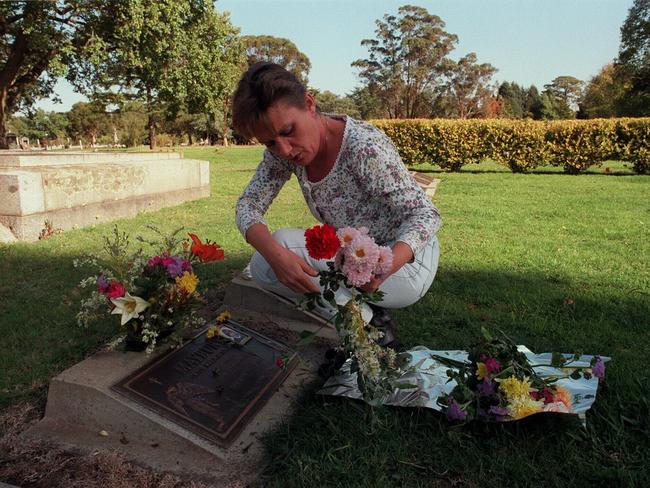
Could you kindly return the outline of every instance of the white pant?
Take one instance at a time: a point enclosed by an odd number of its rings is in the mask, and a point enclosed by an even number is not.
[[[400,308],[408,306],[416,302],[427,292],[433,281],[437,270],[439,258],[439,246],[437,237],[433,236],[423,250],[415,256],[414,262],[405,264],[378,287],[384,294],[384,299],[376,305],[387,308]],[[263,288],[295,301],[304,295],[292,291],[278,280],[274,272],[262,255],[257,252],[253,256],[250,263],[250,271],[252,276]],[[311,266],[318,271],[327,270],[327,260],[317,260],[310,257],[305,244],[304,229],[296,228],[288,228],[279,230],[273,234],[273,238],[282,245],[302,258]],[[335,299],[338,304],[343,305],[352,297],[353,292],[342,285],[335,293]],[[316,311],[330,320],[336,312],[330,305]],[[363,319],[368,323],[372,317],[372,311],[365,303],[362,311]],[[312,281],[319,287],[319,277],[313,277]]]

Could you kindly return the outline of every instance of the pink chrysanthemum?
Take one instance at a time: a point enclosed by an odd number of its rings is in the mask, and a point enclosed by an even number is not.
[[[393,261],[393,256],[392,251],[389,247],[383,246],[379,246],[379,255],[377,263],[374,272],[374,274],[380,277],[387,274],[391,272]]]
[[[357,229],[353,227],[342,227],[337,232],[337,237],[339,238],[340,242],[342,248],[349,246],[356,237],[360,235],[368,235],[368,229],[364,227]]]
[[[350,282],[355,286],[360,286],[368,282],[372,278],[380,253],[379,248],[370,236],[363,234],[358,234],[345,249],[344,261],[342,270]]]
[[[358,287],[362,286],[371,280],[373,276],[372,271],[366,268],[359,269],[351,267],[346,271],[344,265],[344,272],[349,283],[353,286]]]

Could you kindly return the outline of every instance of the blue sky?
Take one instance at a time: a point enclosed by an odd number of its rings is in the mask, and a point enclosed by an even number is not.
[[[498,69],[494,81],[513,81],[526,86],[534,84],[540,89],[558,75],[570,75],[586,81],[618,55],[620,29],[633,0],[431,0],[410,3],[424,7],[432,14],[438,15],[446,24],[445,30],[460,37],[451,57],[457,59],[470,52],[476,52],[479,62],[489,62]],[[320,90],[329,90],[341,95],[348,93],[359,83],[351,62],[368,54],[360,44],[362,39],[374,37],[375,21],[387,13],[395,14],[406,1],[376,0],[217,0],[217,10],[230,12],[233,24],[239,27],[243,35],[258,35],[265,34],[291,39],[311,60],[310,84]],[[46,110],[66,111],[74,103],[85,98],[74,93],[66,83],[59,83],[58,88],[63,104],[41,101],[38,106]]]

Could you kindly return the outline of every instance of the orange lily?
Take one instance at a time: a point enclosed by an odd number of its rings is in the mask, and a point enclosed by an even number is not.
[[[225,255],[223,249],[217,244],[207,241],[203,244],[196,234],[188,233],[193,242],[190,250],[192,254],[197,256],[202,263],[210,262],[224,259]]]

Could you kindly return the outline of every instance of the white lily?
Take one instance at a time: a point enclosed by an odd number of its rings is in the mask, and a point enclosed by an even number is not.
[[[140,313],[150,306],[148,302],[139,297],[131,295],[127,292],[122,298],[110,298],[115,307],[110,314],[121,314],[121,325],[126,324],[130,319],[139,317]]]

